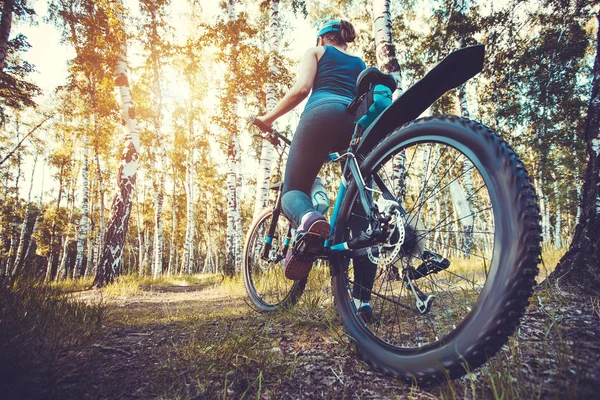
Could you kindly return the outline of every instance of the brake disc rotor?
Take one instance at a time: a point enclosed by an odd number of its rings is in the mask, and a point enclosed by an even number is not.
[[[392,217],[388,225],[388,234],[385,242],[382,242],[377,245],[377,255],[373,254],[373,248],[367,249],[368,258],[371,262],[380,266],[384,266],[392,264],[396,259],[405,240],[405,224],[404,217],[401,215],[399,210],[394,210],[392,213]]]

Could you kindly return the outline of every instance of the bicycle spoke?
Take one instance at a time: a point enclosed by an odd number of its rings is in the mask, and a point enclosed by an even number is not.
[[[416,144],[403,150],[405,159],[404,187],[397,187],[394,179],[400,175],[395,171],[394,156],[372,173],[374,185],[382,194],[373,193],[374,202],[379,195],[391,201],[390,194],[400,201],[407,212],[404,217],[406,226],[413,233],[409,248],[399,254],[394,262],[400,271],[416,271],[430,244],[439,257],[448,259],[448,266],[434,273],[427,273],[412,282],[413,290],[402,276],[397,280],[391,265],[378,268],[372,290],[373,312],[381,320],[369,327],[374,334],[394,346],[416,348],[439,340],[453,330],[471,309],[483,287],[487,274],[487,267],[491,262],[494,234],[492,209],[486,187],[475,166],[459,151],[451,147],[437,143]],[[417,310],[417,301],[422,301],[427,309]],[[350,219],[366,218],[352,212]],[[467,202],[469,209],[461,205],[460,201]],[[400,196],[404,192],[404,201]]]

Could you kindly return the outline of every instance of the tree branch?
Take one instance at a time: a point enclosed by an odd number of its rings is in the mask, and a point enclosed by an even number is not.
[[[43,120],[26,134],[12,150],[5,156],[0,161],[0,166],[2,166],[4,162],[8,160],[20,147],[25,140],[33,133],[38,129],[46,122],[52,117],[50,116],[45,116],[47,117]]]

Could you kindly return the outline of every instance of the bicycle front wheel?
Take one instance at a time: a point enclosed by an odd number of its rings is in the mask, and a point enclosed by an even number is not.
[[[261,312],[273,312],[296,304],[305,287],[307,278],[296,281],[289,280],[284,275],[283,265],[285,257],[285,252],[290,246],[285,244],[290,238],[290,225],[287,219],[282,215],[278,215],[276,228],[272,238],[267,239],[269,229],[273,216],[273,210],[267,209],[260,214],[251,227],[244,249],[243,280],[247,292],[253,305]],[[266,255],[264,250],[270,241],[270,248]]]
[[[499,349],[513,332],[525,310],[533,287],[541,251],[540,218],[535,194],[524,167],[512,150],[497,134],[478,123],[457,117],[431,117],[412,122],[398,129],[377,145],[361,165],[364,181],[371,185],[375,204],[384,204],[380,198],[394,198],[402,208],[393,218],[395,231],[376,248],[369,248],[361,261],[343,257],[334,257],[332,283],[338,312],[343,325],[361,357],[372,366],[409,382],[423,383],[458,377],[481,365]],[[358,209],[356,185],[350,184],[335,230],[334,243],[345,242],[352,234],[351,228],[360,224],[361,214]],[[367,322],[357,312],[353,298],[364,299],[365,292],[370,297],[373,317]],[[374,282],[364,281],[364,269],[376,268]]]

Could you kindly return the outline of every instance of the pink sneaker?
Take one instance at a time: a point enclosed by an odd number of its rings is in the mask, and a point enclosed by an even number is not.
[[[320,213],[315,211],[309,213],[303,220],[297,231],[293,247],[287,253],[284,265],[284,271],[286,278],[293,280],[299,280],[308,276],[314,262],[318,256],[321,249],[330,232],[330,225]]]

